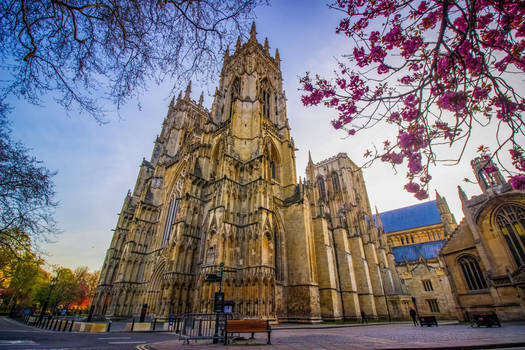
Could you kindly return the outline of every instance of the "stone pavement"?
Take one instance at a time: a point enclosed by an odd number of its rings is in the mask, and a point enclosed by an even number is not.
[[[456,349],[460,348],[467,349],[488,349],[506,347],[520,347],[525,350],[525,324],[505,324],[500,328],[472,328],[468,325],[449,324],[436,327],[416,327],[406,324],[388,324],[331,328],[323,327],[315,328],[307,326],[301,327],[276,329],[272,331],[272,346],[265,346],[266,349],[334,349]],[[193,342],[189,345],[183,345],[181,340],[173,340],[148,344],[149,348],[157,350],[194,349],[208,349],[212,348],[229,349],[253,349],[254,345],[264,345],[266,341],[266,334],[256,334],[255,341],[245,342],[239,342],[227,347],[220,344],[212,344],[203,341],[198,343]]]

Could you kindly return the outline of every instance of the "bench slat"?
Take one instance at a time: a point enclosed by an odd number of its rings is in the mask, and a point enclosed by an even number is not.
[[[230,333],[233,332],[237,333],[248,332],[265,332],[269,331],[266,320],[231,320],[227,321],[226,332]]]

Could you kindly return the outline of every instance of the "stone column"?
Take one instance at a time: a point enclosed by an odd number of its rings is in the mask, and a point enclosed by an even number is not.
[[[355,275],[356,285],[359,301],[359,308],[358,312],[364,311],[367,316],[377,316],[377,314],[373,292],[371,285],[371,281],[363,245],[362,238],[356,235],[349,238],[350,249]]]
[[[316,254],[316,261],[320,299],[321,315],[324,320],[339,320],[342,318],[341,297],[340,297],[335,261],[334,251],[330,241],[328,226],[326,219],[321,217],[313,219],[314,234]]]

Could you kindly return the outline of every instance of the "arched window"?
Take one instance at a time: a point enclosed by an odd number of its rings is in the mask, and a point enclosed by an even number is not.
[[[276,168],[275,163],[272,159],[270,162],[270,164],[271,178],[274,179],[276,179]]]
[[[479,290],[487,288],[487,284],[485,279],[483,275],[477,260],[472,256],[462,256],[458,261],[462,271],[469,290]]]
[[[163,236],[161,244],[161,247],[163,247],[169,242],[171,233],[175,222],[177,211],[179,200],[179,199],[172,198],[169,205],[168,210]]]
[[[233,82],[230,93],[230,103],[229,114],[229,118],[231,118],[233,113],[233,106],[234,100],[240,97],[240,94],[241,86],[239,77],[236,77]]]
[[[326,199],[326,194],[325,185],[324,181],[322,177],[319,177],[317,181],[318,183],[318,188],[319,196],[320,200],[325,201]]]
[[[271,88],[269,83],[267,79],[265,77],[260,83],[260,97],[262,105],[262,111],[263,117],[270,118],[270,110],[271,92]]]
[[[339,192],[340,190],[339,178],[336,172],[333,172],[331,176],[334,193]]]
[[[496,215],[496,221],[501,231],[518,266],[522,266],[525,265],[525,208],[515,205],[505,205],[499,209]]]

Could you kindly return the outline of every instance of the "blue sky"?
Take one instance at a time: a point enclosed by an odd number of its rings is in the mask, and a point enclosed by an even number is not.
[[[149,84],[149,90],[141,99],[141,110],[134,104],[125,105],[118,118],[117,114],[108,115],[109,123],[101,126],[87,116],[68,115],[49,98],[43,106],[34,106],[21,101],[9,101],[15,109],[11,115],[14,138],[24,142],[49,169],[58,171],[55,180],[57,197],[60,202],[56,218],[63,233],[56,237],[55,242],[44,246],[49,255],[46,260],[51,264],[59,264],[70,267],[87,266],[91,269],[100,269],[125,195],[134,185],[142,157],[149,159],[155,137],[159,132],[169,104],[171,85],[167,82],[160,86]],[[315,163],[340,152],[346,152],[357,164],[361,163],[363,154],[373,141],[379,144],[392,130],[379,129],[348,139],[342,139],[342,134],[332,129],[329,123],[335,114],[323,108],[305,108],[300,104],[299,77],[307,71],[329,74],[335,65],[335,58],[351,50],[351,41],[334,33],[340,13],[329,10],[323,1],[272,1],[271,6],[258,9],[256,22],[259,42],[268,36],[271,52],[279,48],[285,90],[288,98],[287,110],[292,135],[299,150],[296,154],[298,176],[303,177],[309,149]],[[416,199],[401,188],[405,182],[403,170],[396,176],[388,165],[377,163],[373,168],[363,170],[372,207],[384,211],[418,203]],[[441,195],[445,196],[458,222],[462,216],[456,186],[460,183],[469,196],[480,192],[477,185],[462,183],[463,178],[472,177],[469,162],[475,153],[470,150],[458,167],[442,167],[433,171],[432,191],[437,188]],[[206,86],[193,86],[192,98],[197,99],[202,90],[205,95],[205,105],[209,107],[217,82]],[[476,129],[472,148],[486,142],[488,130]]]

